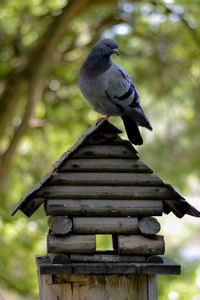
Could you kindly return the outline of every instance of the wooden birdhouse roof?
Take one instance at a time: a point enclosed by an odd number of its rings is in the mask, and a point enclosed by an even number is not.
[[[25,215],[30,216],[35,212],[40,205],[48,200],[54,205],[64,200],[73,201],[79,199],[83,199],[86,206],[88,200],[96,200],[100,199],[109,202],[109,200],[121,200],[123,204],[131,200],[136,201],[141,204],[148,200],[148,204],[162,203],[162,207],[159,211],[167,213],[171,211],[178,217],[183,217],[186,213],[196,217],[200,217],[200,213],[193,207],[171,186],[163,182],[145,163],[140,160],[137,152],[130,142],[122,139],[118,135],[121,131],[106,120],[102,120],[90,128],[78,141],[72,148],[62,155],[62,156],[54,165],[53,171],[45,176],[29,193],[24,196],[13,211],[13,215],[20,209]]]

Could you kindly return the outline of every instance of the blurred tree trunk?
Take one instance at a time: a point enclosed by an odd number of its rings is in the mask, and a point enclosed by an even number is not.
[[[21,138],[26,132],[29,127],[29,119],[33,116],[36,105],[41,99],[43,91],[43,83],[51,64],[52,55],[65,34],[67,35],[68,25],[74,18],[90,8],[91,5],[98,4],[99,1],[81,0],[70,0],[63,9],[61,14],[55,17],[52,21],[48,29],[38,42],[27,58],[25,63],[17,69],[12,72],[8,77],[4,91],[0,99],[0,117],[1,121],[0,132],[0,139],[1,141],[6,129],[15,114],[17,106],[25,92],[26,98],[26,103],[23,117],[21,123],[14,133],[9,145],[5,152],[2,155],[0,165],[0,181],[2,185],[5,182],[6,176],[11,164],[12,158],[18,144]]]

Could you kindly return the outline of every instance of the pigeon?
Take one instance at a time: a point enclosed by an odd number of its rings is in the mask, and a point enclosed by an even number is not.
[[[151,131],[152,127],[141,106],[139,96],[131,79],[127,72],[118,64],[111,60],[111,55],[114,54],[119,55],[118,44],[115,40],[106,38],[99,41],[93,46],[91,51],[80,69],[78,76],[78,84],[83,95],[90,103],[95,111],[96,111],[103,115],[106,115],[106,119],[110,116],[119,116],[122,118],[126,131],[128,137],[131,143],[135,145],[143,145],[143,140],[139,130],[138,126],[144,127]]]

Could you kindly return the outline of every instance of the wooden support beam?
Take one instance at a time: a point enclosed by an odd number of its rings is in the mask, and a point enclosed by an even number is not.
[[[111,133],[104,134],[100,133],[96,133],[92,135],[87,139],[87,144],[92,145],[115,145],[126,144],[127,141],[126,140],[122,140],[118,135],[110,134]]]
[[[125,159],[111,159],[113,158],[105,159],[101,158],[97,159],[73,159],[73,158],[65,162],[60,166],[59,171],[65,172],[66,171],[76,171],[81,172],[79,171],[96,172],[153,172],[150,168],[146,166],[143,162],[137,159],[133,159],[129,158]]]
[[[163,236],[157,236],[151,237],[151,238],[138,235],[131,235],[127,236],[123,235],[119,235],[118,238],[118,246],[119,254],[124,255],[149,255],[164,254],[165,247],[164,240]]]
[[[66,234],[70,232],[72,228],[72,220],[65,216],[54,216],[56,217],[50,216],[48,220],[48,223],[49,227],[53,234],[57,234],[62,235]]]
[[[70,257],[72,262],[112,262],[112,263],[119,262],[133,262],[138,263],[145,262],[146,259],[145,256],[129,256],[107,253],[99,253],[95,254],[71,254]]]
[[[127,217],[99,217],[101,218],[95,217],[74,217],[73,220],[73,231],[74,233],[85,234],[108,234],[115,233],[130,234],[134,234],[138,233],[138,220],[137,218]]]
[[[68,200],[60,199],[48,199],[45,206],[46,214],[49,215],[54,215],[89,216],[137,216],[149,216],[153,215],[157,216],[162,215],[163,210],[163,206],[162,201],[156,200],[108,200],[110,199],[104,200],[78,200],[66,199]]]
[[[144,217],[139,220],[139,230],[142,234],[149,235],[153,235],[157,234],[160,230],[160,225],[158,221],[153,217]]]
[[[61,237],[52,235],[48,235],[47,238],[47,249],[48,253],[94,253],[96,248],[96,236],[94,235],[71,235],[63,236]]]
[[[47,185],[65,185],[72,186],[76,185],[93,186],[107,185],[118,186],[131,186],[129,185],[136,186],[164,186],[163,182],[158,176],[153,173],[107,173],[101,172],[100,174],[96,172],[89,172],[91,173],[83,172],[68,172],[64,173],[60,172],[55,172],[48,181]]]
[[[45,256],[38,255],[36,258],[36,261],[39,268],[41,274],[67,274],[101,274],[108,275],[113,274],[120,274],[120,276],[123,274],[136,274],[140,276],[146,274],[144,275],[155,274],[180,274],[180,266],[171,260],[163,256],[162,262],[160,263],[146,262],[142,263],[128,262],[107,263],[101,262],[103,263],[99,263],[91,262],[93,263],[85,262],[87,263],[81,262],[72,262],[66,265],[57,265],[53,264],[52,265],[48,258],[48,261]]]
[[[133,151],[130,147],[123,145],[84,145],[76,152],[71,156],[74,158],[81,158],[83,159],[88,158],[92,159],[99,158],[138,158],[138,157],[135,151]]]
[[[155,200],[170,199],[172,196],[170,191],[166,187],[142,186],[100,186],[102,187],[96,186],[45,186],[36,192],[36,195],[47,198],[74,199],[118,199],[149,200]]]

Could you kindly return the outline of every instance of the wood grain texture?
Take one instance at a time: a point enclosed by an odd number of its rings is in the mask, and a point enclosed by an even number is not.
[[[95,217],[74,217],[73,220],[73,231],[74,233],[85,234],[107,234],[116,233],[129,234],[133,234],[138,233],[138,220],[137,218],[125,217],[99,217],[101,218]]]
[[[90,158],[138,158],[138,157],[135,151],[132,151],[131,148],[125,145],[84,145],[76,152],[74,153],[72,157],[75,158],[83,158],[81,159]]]
[[[36,197],[35,196],[34,201],[27,201],[27,204],[22,206],[22,208],[20,208],[23,212],[25,215],[30,216],[39,208],[42,203],[44,203],[45,199],[46,198]],[[14,211],[13,215],[15,213]]]
[[[148,276],[147,277],[147,282],[148,296],[148,300],[153,300],[158,299],[157,281],[157,275],[150,275]]]
[[[133,199],[138,200],[151,199],[155,200],[170,199],[172,196],[170,191],[166,187],[138,186],[114,186],[116,187],[108,186],[100,186],[102,187],[96,186],[45,186],[35,193],[38,196],[47,198],[74,199]]]
[[[46,255],[36,255],[36,261],[37,265],[41,274],[101,274],[135,274],[139,275],[146,274],[180,274],[180,266],[171,260],[163,256],[162,257],[162,263],[151,263],[147,262],[137,263],[128,262],[106,263],[94,263],[96,262],[88,263],[90,262],[83,263],[75,262],[63,265],[59,265],[51,264],[49,260],[46,259]]]
[[[47,249],[48,253],[94,253],[96,248],[96,236],[94,235],[70,235],[59,237],[61,236],[48,235],[47,238]]]
[[[48,199],[45,207],[47,215],[59,215],[82,216],[137,216],[135,217],[142,216],[149,216],[153,215],[157,216],[162,215],[163,210],[163,206],[162,201],[156,200],[108,200],[110,199],[104,200],[93,200],[95,199],[87,200],[78,200],[66,199],[68,200],[60,199]]]
[[[88,138],[86,143],[90,145],[115,145],[126,144],[128,141],[121,139],[118,135],[109,133],[104,134],[100,133],[96,133],[94,134],[93,134]],[[136,150],[135,151],[136,153]]]
[[[96,159],[80,159],[76,158],[78,159],[71,159],[65,162],[60,166],[59,171],[76,171],[81,172],[79,171],[96,172],[94,171],[103,172],[152,172],[152,170],[148,167],[141,161],[137,159],[112,159],[108,158],[106,159],[102,158]]]
[[[77,185],[81,186],[82,185],[87,186],[96,185],[101,186],[99,185],[126,186],[156,186],[154,185],[160,186],[164,185],[162,181],[156,174],[152,173],[114,173],[110,172],[108,173],[100,172],[102,173],[94,172],[68,172],[64,173],[60,172],[55,172],[50,179],[47,184],[50,185],[67,185],[72,186]]]
[[[87,276],[81,275],[67,275],[63,274],[54,276],[52,280],[51,275],[42,275],[38,272],[38,277],[40,289],[40,300],[65,300],[63,299],[72,300],[131,300],[135,299],[140,300],[152,300],[148,295],[148,290],[150,287],[152,280],[148,280],[148,275],[141,276],[133,275],[120,275],[122,276],[114,275],[105,276],[103,275],[91,275]],[[51,280],[53,281],[52,284],[48,284]],[[156,286],[153,284],[152,288]],[[155,300],[158,298],[153,298]]]
[[[69,233],[72,229],[72,220],[65,216],[56,216],[54,217],[50,216],[48,220],[49,227],[52,232],[52,233],[57,234],[63,235]]]
[[[138,263],[145,262],[146,260],[145,256],[128,256],[115,254],[107,253],[97,253],[95,254],[71,254],[70,257],[72,262],[113,262],[111,263],[118,262],[134,262]]]
[[[151,255],[164,254],[165,249],[165,245],[163,236],[160,236],[148,237],[137,235],[128,235],[130,236],[122,235],[118,235],[118,248],[119,254],[124,255]]]
[[[158,221],[153,217],[144,217],[139,220],[139,230],[142,234],[149,235],[153,235],[157,234],[160,230],[160,225]]]

